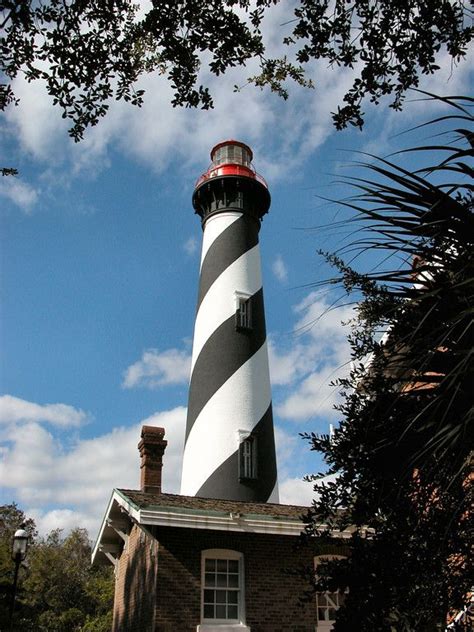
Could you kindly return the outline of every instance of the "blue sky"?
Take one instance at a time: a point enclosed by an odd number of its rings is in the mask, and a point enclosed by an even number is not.
[[[312,228],[344,217],[342,210],[318,200],[317,196],[342,197],[345,191],[337,181],[353,157],[347,150],[359,149],[384,155],[404,141],[396,133],[426,119],[426,106],[410,102],[402,113],[394,113],[385,106],[367,106],[365,131],[335,132],[330,116],[350,82],[350,73],[320,67],[315,91],[292,87],[288,102],[248,86],[236,95],[231,88],[253,72],[236,70],[218,81],[209,77],[217,108],[209,112],[173,109],[169,104],[171,92],[163,77],[151,76],[142,80],[147,92],[142,110],[114,102],[108,116],[77,145],[67,137],[67,126],[39,83],[15,85],[22,104],[4,114],[1,124],[2,162],[19,168],[20,176],[0,181],[1,261],[0,474],[2,503],[14,501],[36,519],[41,531],[85,525],[94,537],[113,487],[139,487],[138,439],[143,422],[165,426],[169,444],[164,459],[164,489],[169,492],[179,491],[182,443],[198,275],[201,228],[190,204],[194,183],[208,165],[211,146],[227,138],[238,138],[253,147],[255,168],[268,180],[273,202],[260,233],[274,409],[277,437],[281,502],[308,504],[313,489],[301,480],[304,474],[320,470],[321,461],[297,435],[303,431],[325,432],[338,419],[332,408],[337,396],[328,384],[346,365],[349,355],[342,322],[350,317],[350,306],[325,313],[333,297],[314,291],[310,284],[328,277],[331,271],[315,253],[318,248],[334,250],[344,242],[344,230],[320,230]],[[446,58],[440,57],[441,72],[422,86],[440,94],[469,94],[472,82],[472,58],[453,70]],[[281,5],[267,24],[270,45],[276,41],[283,18]]]

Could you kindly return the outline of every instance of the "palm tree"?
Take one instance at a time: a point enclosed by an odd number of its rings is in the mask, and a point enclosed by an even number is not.
[[[387,159],[372,157],[362,165],[368,175],[345,179],[354,189],[354,195],[340,203],[356,212],[357,236],[346,252],[326,256],[338,272],[330,282],[340,284],[348,294],[360,296],[350,338],[354,365],[348,378],[339,381],[344,397],[339,409],[343,419],[333,438],[308,434],[312,449],[322,452],[335,481],[316,486],[319,494],[307,518],[307,531],[312,534],[322,524],[357,527],[351,542],[352,558],[329,565],[317,583],[317,589],[350,589],[344,606],[340,609],[334,630],[427,631],[444,629],[449,608],[460,608],[470,586],[469,535],[469,511],[472,489],[474,350],[474,234],[472,160],[474,154],[473,99],[466,97],[438,97],[424,93],[424,98],[440,100],[449,106],[449,112],[425,124],[436,129],[449,125],[431,145],[412,147]],[[382,252],[383,264],[374,271],[362,274],[344,262],[344,254],[368,250]],[[428,157],[429,162],[413,172],[405,168],[398,158],[415,153]]]

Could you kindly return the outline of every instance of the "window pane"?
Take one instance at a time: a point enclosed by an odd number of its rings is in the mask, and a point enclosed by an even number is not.
[[[230,605],[232,606],[228,606],[228,618],[231,619],[237,619],[238,617],[238,610],[237,606]]]
[[[338,605],[338,593],[327,593],[327,597],[328,605],[332,607],[337,607]]]
[[[238,592],[236,591],[228,591],[227,593],[228,603],[231,604],[238,604]]]
[[[216,602],[221,604],[226,603],[226,595],[227,591],[223,590],[217,590],[216,593]]]
[[[222,573],[218,573],[216,576],[217,577],[217,581],[216,585],[219,587],[226,587],[227,585],[227,574]]]
[[[205,576],[205,586],[208,587],[212,587],[216,585],[215,582],[215,574],[213,573],[206,573]]]
[[[204,605],[204,618],[208,619],[215,618],[214,615],[214,606],[212,605]]]
[[[327,597],[326,593],[318,593],[317,596],[318,606],[320,607],[324,607],[328,605]]]
[[[230,574],[228,577],[228,586],[233,588],[237,588],[238,586],[239,579],[237,574]]]
[[[229,568],[229,572],[232,573],[238,573],[239,569],[238,564],[239,566],[239,564],[238,560],[229,560],[228,562]]]
[[[227,572],[227,560],[219,559],[220,560],[216,560],[217,564],[217,571],[220,572]]]
[[[216,591],[210,590],[204,590],[204,603],[210,604],[208,603],[214,603],[215,599],[214,598],[214,592]]]
[[[224,605],[216,605],[216,617],[214,618],[221,619],[225,619],[227,618],[226,613],[226,606]]]
[[[205,571],[214,571],[215,569],[216,560],[214,559],[206,559],[205,562]]]
[[[326,617],[327,612],[326,609],[322,608],[318,608],[318,621],[323,621],[327,620]]]
[[[219,148],[215,153],[214,158],[214,162],[216,165],[220,164],[225,161],[224,160],[225,155],[224,152],[224,148]]]

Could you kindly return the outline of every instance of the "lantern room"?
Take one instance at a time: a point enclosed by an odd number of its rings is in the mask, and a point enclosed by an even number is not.
[[[252,164],[253,154],[251,149],[245,144],[239,141],[232,140],[228,140],[220,143],[213,147],[211,151],[211,158],[212,162],[207,171],[198,178],[195,186],[196,190],[204,181],[222,176],[241,176],[256,180],[266,188],[268,188],[264,178],[257,174]]]
[[[253,154],[250,148],[242,142],[230,140],[217,144],[211,151],[211,159],[214,167],[224,164],[238,164],[247,167],[251,167],[251,165]]]
[[[210,153],[212,162],[206,172],[199,177],[195,185],[193,196],[193,205],[195,210],[204,220],[211,215],[228,210],[237,210],[250,215],[255,219],[260,220],[264,214],[268,212],[270,204],[270,196],[266,182],[255,170],[252,164],[253,153],[249,146],[239,141],[233,140],[226,140],[214,146]]]

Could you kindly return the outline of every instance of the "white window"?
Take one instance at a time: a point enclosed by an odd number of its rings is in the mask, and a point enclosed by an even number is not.
[[[197,628],[198,632],[225,632],[233,630],[244,632],[249,630],[245,624],[244,583],[243,555],[236,551],[221,549],[210,549],[202,552],[201,624]]]
[[[239,479],[257,479],[257,441],[256,437],[249,435],[242,439],[239,446]]]
[[[239,331],[250,331],[252,327],[251,297],[247,294],[240,293],[236,293],[236,329]]]
[[[341,606],[344,600],[345,594],[339,591],[333,592],[325,591],[325,592],[316,592],[317,625],[316,630],[318,632],[328,632],[332,630],[338,608]],[[321,563],[335,559],[343,559],[344,556],[332,555],[323,555],[315,558],[315,572]]]

